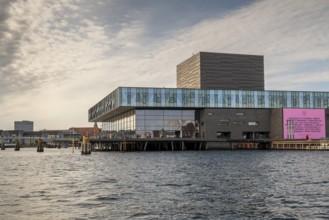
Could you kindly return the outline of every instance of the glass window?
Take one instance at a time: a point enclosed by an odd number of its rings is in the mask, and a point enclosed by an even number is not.
[[[259,122],[248,122],[248,126],[255,126],[259,125]]]
[[[214,95],[215,91],[214,90],[210,90],[209,93],[209,107],[215,107],[215,93]]]
[[[223,101],[222,99],[223,105],[223,107],[230,107],[231,105],[231,91],[229,90],[225,91],[223,91],[223,97],[222,95]]]
[[[167,116],[176,115],[180,116],[182,113],[182,111],[180,110],[164,110],[163,114]]]
[[[180,115],[167,115],[163,116],[163,119],[177,119],[178,120],[182,118],[182,116]]]
[[[177,100],[177,94],[175,89],[166,89],[165,92],[165,99],[166,103],[165,101],[166,106],[176,106]]]
[[[145,110],[144,113],[145,116],[155,115],[159,115],[162,116],[163,114],[163,110]]]
[[[304,92],[303,100],[303,104],[305,108],[309,108],[310,106],[310,94],[308,92]]]
[[[161,115],[146,115],[145,118],[145,120],[150,120],[148,119],[153,120],[163,120],[163,117],[165,116]]]
[[[163,120],[145,120],[145,126],[163,126]]]
[[[258,92],[257,97],[257,103],[258,107],[262,108],[265,107],[265,99],[264,92]]]
[[[154,103],[159,104],[161,103],[161,90],[157,89],[154,91],[153,97]]]
[[[177,106],[181,107],[183,105],[183,101],[182,90],[181,89],[177,89]]]
[[[204,90],[200,90],[198,96],[198,102],[199,100],[198,105],[199,106],[206,106],[206,91]]]
[[[296,108],[299,106],[299,93],[297,92],[291,92],[291,107]]]

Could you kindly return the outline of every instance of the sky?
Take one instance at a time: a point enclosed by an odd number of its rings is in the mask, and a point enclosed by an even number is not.
[[[0,0],[0,130],[14,130],[14,121],[29,120],[34,122],[34,130],[51,129],[67,129],[71,127],[83,127],[94,126],[88,120],[88,110],[116,88],[121,86],[142,87],[176,87],[176,65],[199,51],[264,55],[265,86],[266,90],[280,90],[329,91],[329,0],[323,0],[255,0],[107,0]]]

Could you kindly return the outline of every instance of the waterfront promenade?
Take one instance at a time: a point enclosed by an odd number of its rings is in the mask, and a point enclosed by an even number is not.
[[[240,149],[249,150],[320,150],[329,150],[329,140],[282,140],[260,139],[237,139],[233,140],[229,139],[202,139],[180,138],[157,138],[143,139],[139,138],[127,139],[91,139],[90,142],[93,151],[169,151],[200,150],[242,150]]]
[[[194,138],[110,138],[97,138],[92,139],[86,138],[89,140],[85,144],[77,139],[74,140],[67,138],[65,139],[51,139],[51,145],[47,144],[47,140],[42,141],[42,147],[50,148],[71,147],[72,145],[75,147],[84,147],[92,151],[176,151],[195,150],[199,151],[204,150],[329,150],[329,140],[283,140],[261,139],[216,139]],[[37,147],[41,144],[31,146],[22,144],[18,141],[13,140],[13,142],[10,146],[6,146],[4,143],[0,143],[1,150],[5,150],[7,148],[14,148],[18,151],[20,147]],[[14,143],[19,144],[16,147]]]

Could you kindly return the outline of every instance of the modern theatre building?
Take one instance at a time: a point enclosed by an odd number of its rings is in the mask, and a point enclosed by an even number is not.
[[[89,110],[89,122],[101,122],[104,135],[111,138],[180,138],[235,139],[303,139],[307,137],[314,139],[321,139],[329,137],[329,114],[329,92],[293,91],[272,91],[264,90],[264,56],[202,52],[199,52],[188,59],[177,65],[177,88],[159,88],[119,87],[108,95]]]

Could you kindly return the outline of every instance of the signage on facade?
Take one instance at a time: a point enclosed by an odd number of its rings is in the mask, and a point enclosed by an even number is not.
[[[309,138],[314,139],[320,139],[326,137],[325,118],[325,109],[283,109],[283,113],[284,139],[305,139]]]

